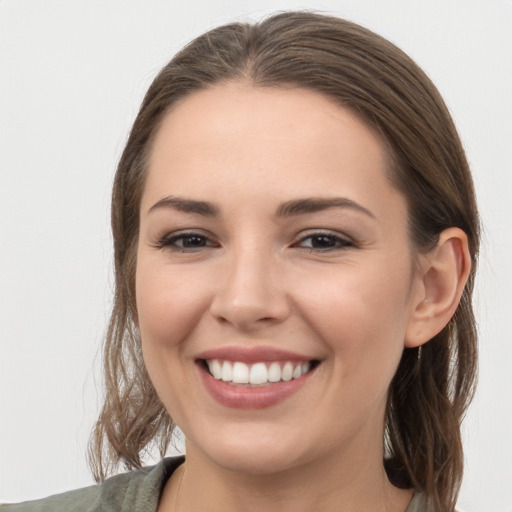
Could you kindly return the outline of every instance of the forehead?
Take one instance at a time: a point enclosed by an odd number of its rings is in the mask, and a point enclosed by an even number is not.
[[[234,194],[245,196],[248,200],[264,194],[266,202],[306,195],[323,196],[336,192],[359,202],[374,203],[388,195],[400,195],[391,185],[387,177],[387,160],[385,146],[377,134],[348,109],[339,106],[325,96],[305,89],[261,88],[239,83],[227,83],[191,94],[167,114],[155,138],[149,160],[148,173],[143,202],[157,201],[165,194],[186,195],[194,194],[198,199],[209,199],[212,193],[227,200]]]

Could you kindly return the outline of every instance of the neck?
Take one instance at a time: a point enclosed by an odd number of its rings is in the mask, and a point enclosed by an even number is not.
[[[204,456],[196,447],[187,445],[187,460],[167,484],[158,512],[187,512],[201,510],[212,512],[227,512],[243,510],[247,512],[265,511],[270,512],[304,512],[313,510],[325,512],[370,512],[404,512],[412,498],[413,491],[396,489],[389,481],[382,464],[382,457],[375,457],[375,447],[368,447],[362,454],[360,450],[356,458],[349,453],[340,454],[333,452],[322,458],[276,472],[250,473],[220,467]]]

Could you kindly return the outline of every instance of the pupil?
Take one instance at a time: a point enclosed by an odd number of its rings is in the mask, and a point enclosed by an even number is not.
[[[195,247],[200,247],[204,246],[204,240],[202,237],[196,236],[189,236],[184,239],[183,242],[184,247],[192,248]]]
[[[321,236],[313,237],[312,244],[314,247],[323,248],[333,247],[334,243],[335,243],[332,237],[325,235]]]

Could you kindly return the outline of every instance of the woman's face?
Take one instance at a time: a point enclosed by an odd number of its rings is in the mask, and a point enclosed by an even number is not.
[[[408,238],[406,201],[386,178],[386,163],[380,138],[349,111],[314,92],[300,89],[265,89],[236,83],[220,85],[191,95],[166,116],[154,142],[140,212],[140,236],[137,255],[136,294],[142,349],[149,374],[165,407],[187,437],[187,452],[224,468],[251,473],[285,470],[308,462],[342,456],[355,463],[376,458],[382,463],[383,425],[388,387],[400,360],[415,304],[421,299],[421,283],[412,270],[412,249]]]

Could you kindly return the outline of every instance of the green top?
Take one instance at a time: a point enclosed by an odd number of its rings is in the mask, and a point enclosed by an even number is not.
[[[184,462],[184,456],[179,457],[165,458],[155,466],[114,476],[99,484],[34,501],[10,505],[0,505],[0,512],[157,512],[158,503],[165,484],[176,468]],[[426,512],[421,495],[417,493],[405,512]]]
[[[0,505],[0,512],[156,512],[161,493],[166,482],[176,468],[184,461],[184,457],[164,458],[158,465],[114,476],[99,484],[34,501],[11,505]]]

